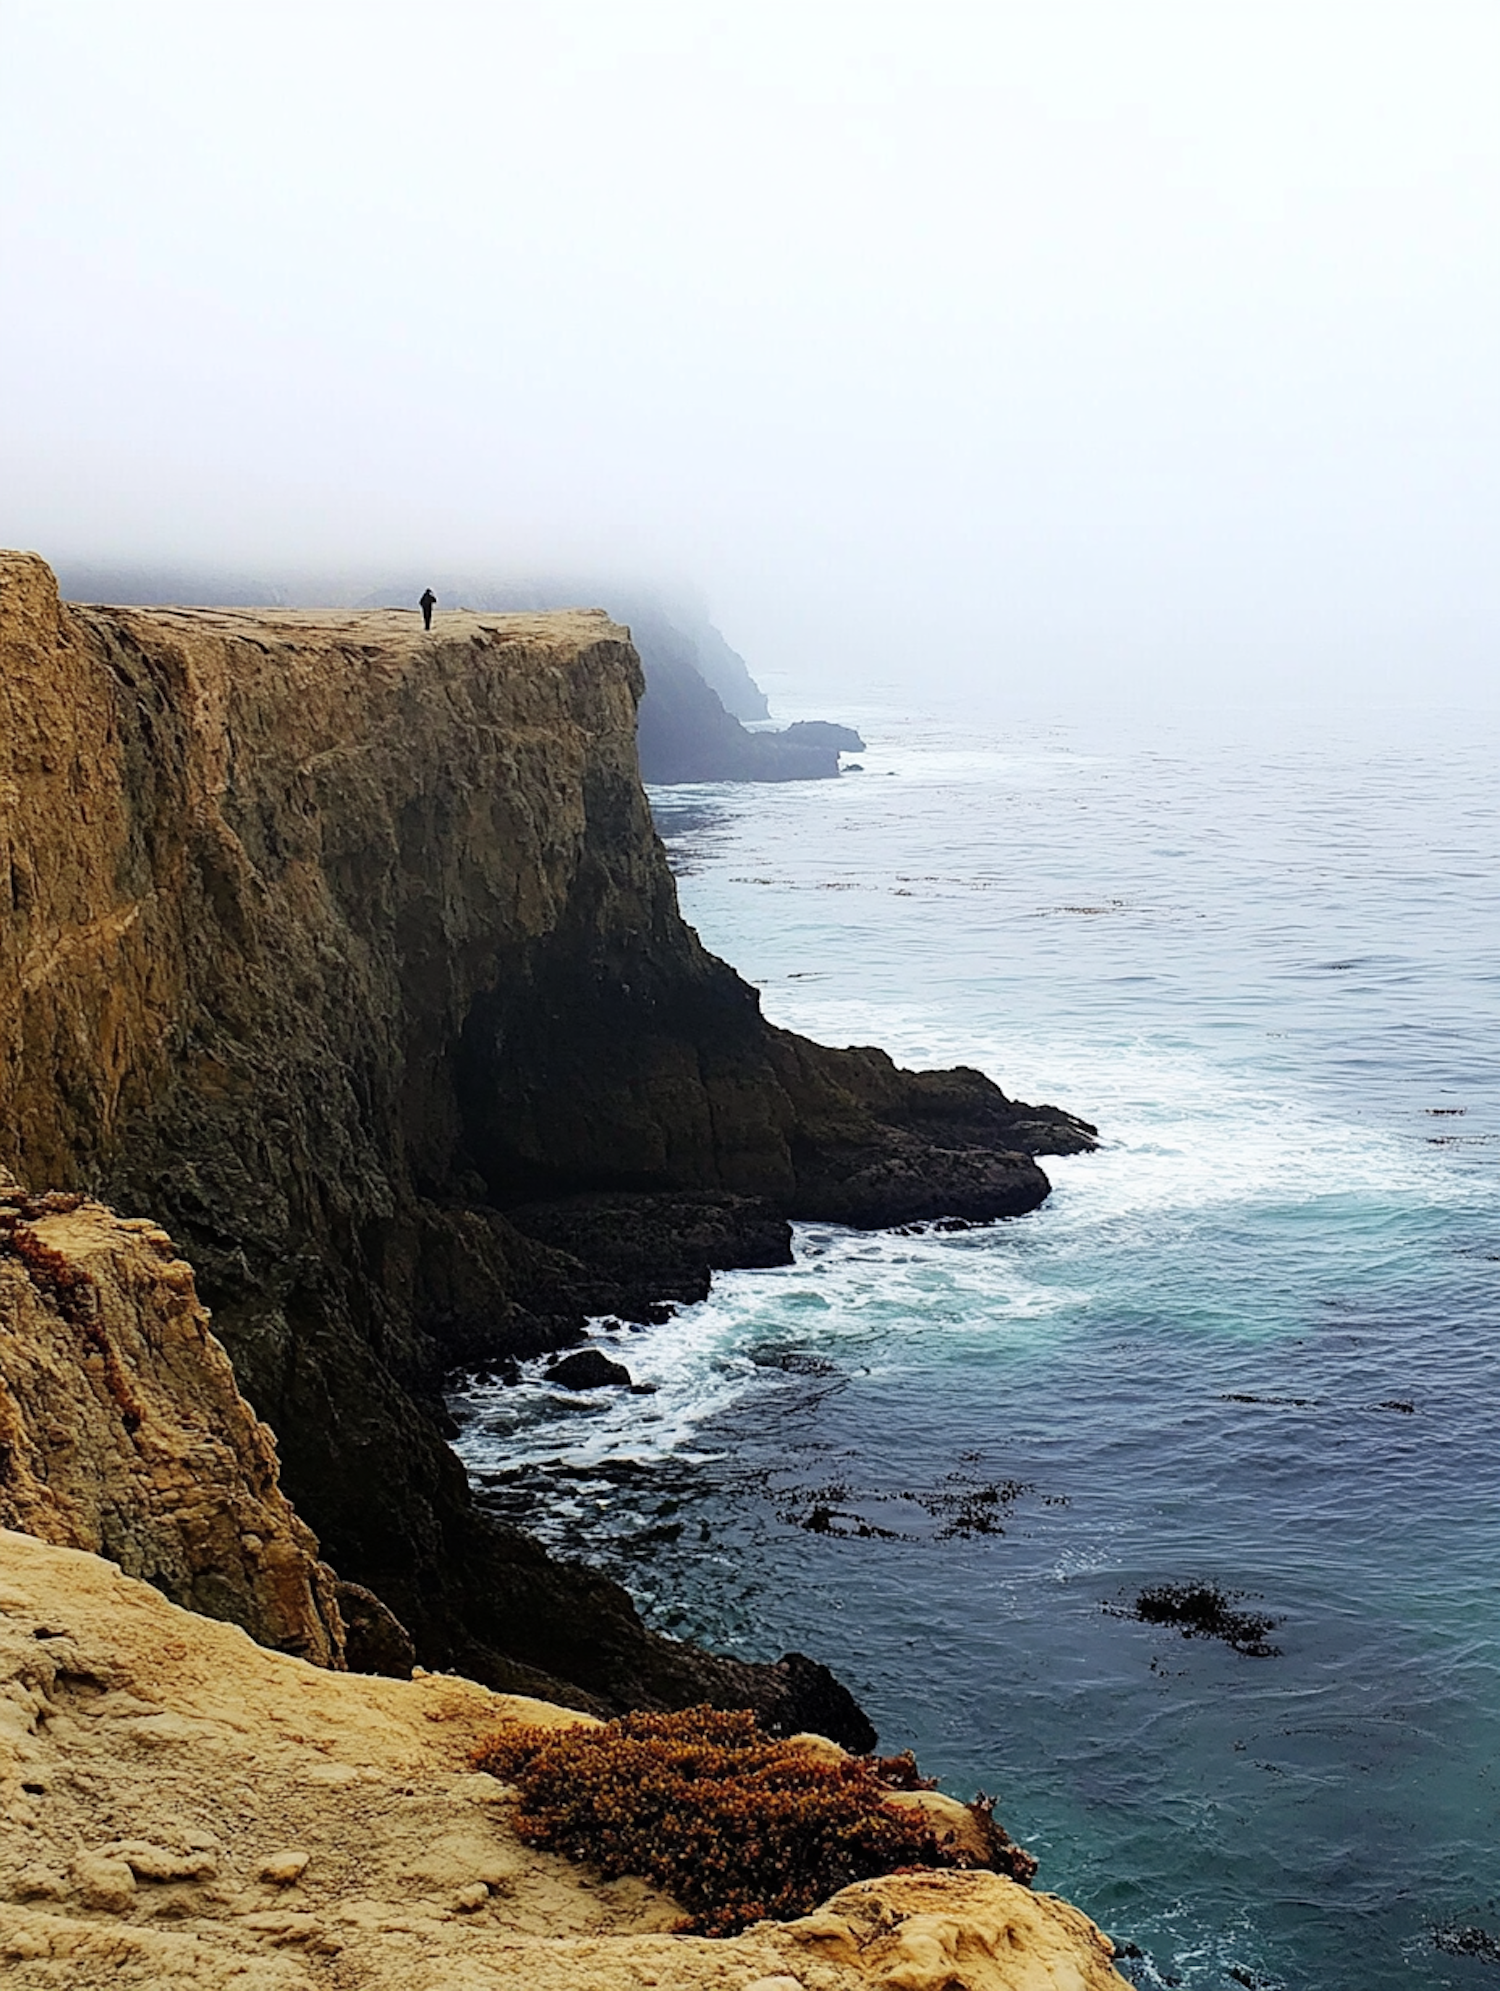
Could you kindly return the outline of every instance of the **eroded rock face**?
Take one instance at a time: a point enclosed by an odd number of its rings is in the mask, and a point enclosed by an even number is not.
[[[1122,1991],[1105,1938],[1077,1909],[989,1873],[907,1874],[846,1888],[814,1915],[723,1941],[674,1935],[678,1905],[636,1879],[606,1881],[515,1836],[507,1787],[467,1768],[474,1743],[510,1721],[561,1726],[580,1717],[539,1701],[496,1695],[468,1680],[424,1673],[406,1682],[322,1671],[253,1644],[239,1629],[191,1615],[96,1558],[0,1530],[0,1972],[7,1986],[292,1991],[339,1984],[377,1991],[633,1991],[651,1982],[676,1991],[956,1991]]]
[[[1048,1186],[1030,1154],[1091,1143],[1083,1123],[1017,1106],[976,1073],[904,1075],[877,1051],[830,1051],[765,1025],[756,995],[683,924],[636,773],[634,721],[641,674],[624,632],[595,610],[552,615],[442,615],[429,638],[415,613],[101,609],[60,605],[49,569],[32,555],[0,555],[0,1159],[30,1185],[85,1190],[166,1225],[190,1259],[245,1394],[278,1434],[285,1487],[343,1577],[367,1585],[411,1630],[422,1658],[518,1688],[569,1684],[593,1705],[673,1705],[730,1690],[680,1647],[647,1638],[622,1591],[557,1564],[476,1512],[433,1405],[445,1364],[565,1346],[610,1276],[507,1222],[507,1206],[610,1192],[759,1198],[772,1213],[872,1225],[928,1216],[992,1217],[1034,1208]],[[765,1670],[733,1691],[775,1725],[804,1725]]]
[[[344,1665],[344,1633],[331,1572],[319,1559],[316,1541],[280,1491],[274,1441],[238,1393],[229,1359],[212,1335],[188,1266],[177,1256],[167,1235],[145,1219],[126,1222],[76,1195],[32,1198],[0,1177],[0,1524],[56,1544],[102,1554],[187,1608],[239,1624],[256,1640],[327,1667]]]
[[[708,1297],[712,1271],[789,1264],[792,1260],[790,1224],[762,1199],[696,1192],[643,1194],[614,1192],[570,1197],[555,1202],[518,1206],[507,1213],[509,1222],[530,1239],[577,1258],[581,1270],[570,1274],[568,1285],[590,1317],[611,1313],[642,1322],[662,1321],[671,1312],[667,1302],[692,1303]]]

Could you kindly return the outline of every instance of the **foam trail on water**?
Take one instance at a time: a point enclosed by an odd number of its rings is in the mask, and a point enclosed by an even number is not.
[[[1050,1321],[1082,1314],[1096,1297],[1099,1255],[1118,1229],[1164,1238],[1183,1214],[1237,1204],[1248,1214],[1344,1201],[1377,1225],[1384,1207],[1482,1200],[1483,1188],[1436,1157],[1384,1130],[1310,1118],[1300,1102],[1227,1081],[1198,1058],[1127,1047],[1110,1060],[1106,1120],[1112,1135],[1094,1155],[1044,1158],[1055,1192],[1043,1210],[1024,1220],[966,1232],[860,1233],[826,1225],[795,1226],[793,1266],[717,1274],[709,1298],[657,1326],[626,1330],[594,1322],[589,1338],[654,1393],[570,1392],[544,1380],[549,1357],[523,1365],[519,1384],[467,1381],[450,1398],[463,1427],[460,1454],[476,1475],[552,1462],[578,1468],[620,1459],[696,1458],[700,1431],[744,1397],[785,1386],[773,1360],[782,1348],[820,1353],[835,1362],[898,1363],[913,1359],[892,1346],[892,1323],[904,1323],[899,1344],[907,1349],[932,1336],[1024,1334],[1044,1341]],[[1063,1077],[1079,1054],[1038,1046],[1035,1065]],[[910,1057],[898,1018],[861,1016]]]

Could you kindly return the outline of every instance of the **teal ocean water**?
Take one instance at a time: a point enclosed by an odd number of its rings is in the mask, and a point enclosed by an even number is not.
[[[806,787],[663,790],[653,798],[689,920],[760,989],[770,1018],[833,1043],[878,1043],[909,1064],[975,1063],[1018,1097],[1059,1102],[1101,1125],[1099,1154],[1046,1163],[1055,1194],[1034,1216],[981,1230],[869,1236],[804,1225],[791,1268],[722,1276],[709,1300],[659,1328],[600,1336],[656,1395],[568,1397],[539,1382],[460,1389],[461,1448],[487,1500],[623,1580],[659,1626],[759,1658],[797,1647],[831,1663],[870,1711],[888,1748],[911,1746],[956,1794],[998,1793],[1000,1817],[1042,1860],[1039,1884],[1075,1899],[1133,1954],[1121,1966],[1139,1984],[1322,1988],[1500,1985],[1500,804],[1494,720],[1240,722],[1169,728],[972,724],[870,708],[863,772]],[[1212,1582],[1272,1624],[1260,1657],[1130,1615],[1143,1588]]]

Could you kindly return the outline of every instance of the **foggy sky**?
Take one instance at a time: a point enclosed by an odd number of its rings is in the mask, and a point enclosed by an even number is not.
[[[0,541],[71,561],[215,562],[234,569],[580,571],[696,588],[752,666],[819,687],[945,679],[1080,698],[1136,686],[1180,696],[1495,699],[1500,655],[1500,7],[1478,4],[1232,0],[883,4],[881,0],[358,0],[131,0],[0,0]]]

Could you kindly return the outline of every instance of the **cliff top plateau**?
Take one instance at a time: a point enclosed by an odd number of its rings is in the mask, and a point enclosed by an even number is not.
[[[976,1072],[903,1073],[876,1049],[831,1050],[767,1025],[755,994],[685,926],[639,782],[634,729],[641,668],[624,632],[601,613],[444,615],[428,636],[415,613],[125,609],[64,605],[41,559],[0,554],[0,1158],[33,1198],[85,1192],[169,1232],[192,1265],[241,1389],[278,1440],[283,1486],[342,1578],[367,1586],[409,1630],[423,1663],[601,1711],[712,1700],[863,1747],[868,1723],[823,1668],[793,1654],[773,1666],[721,1660],[645,1631],[625,1593],[587,1570],[560,1564],[480,1511],[444,1438],[441,1380],[452,1367],[569,1346],[589,1315],[700,1294],[713,1268],[785,1255],[787,1218],[875,1225],[948,1215],[983,1220],[1032,1210],[1048,1192],[1034,1155],[1091,1147],[1094,1130],[1057,1108],[1021,1106]],[[170,1580],[209,1592],[187,1560]]]
[[[813,1914],[722,1941],[674,1934],[678,1905],[631,1877],[609,1880],[516,1837],[510,1788],[468,1767],[475,1743],[511,1723],[558,1727],[581,1717],[538,1701],[496,1695],[467,1680],[424,1673],[403,1682],[326,1671],[255,1645],[242,1630],[183,1611],[102,1559],[0,1530],[0,1966],[16,1991],[52,1986],[253,1991],[602,1991],[861,1991],[1101,1991],[1120,1986],[1105,1939],[1077,1909],[989,1872],[917,1872],[850,1886]]]
[[[566,603],[607,599],[629,629],[645,674],[637,740],[643,777],[651,782],[783,781],[837,776],[840,749],[857,748],[857,737],[846,728],[800,725],[751,731],[739,722],[767,720],[769,705],[740,657],[694,602],[612,582],[486,580],[472,575],[414,574],[373,588],[306,576],[295,582],[236,574],[74,564],[61,577],[71,598],[135,604],[286,606],[295,601],[355,609],[410,608],[430,583],[436,589],[440,618],[472,609],[486,614],[545,611]]]

